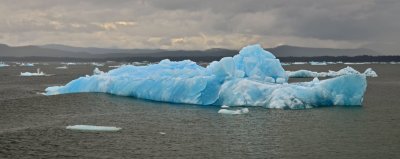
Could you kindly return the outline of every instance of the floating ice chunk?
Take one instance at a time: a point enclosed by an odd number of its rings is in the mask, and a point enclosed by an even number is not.
[[[319,77],[315,77],[312,81],[314,84],[317,83],[319,83],[320,82],[318,78]]]
[[[336,72],[337,73],[335,74],[341,75],[356,74],[360,74],[360,72],[359,72],[353,68],[348,66],[347,67],[340,70]],[[332,72],[333,72],[334,75],[335,73],[334,71],[333,71],[329,71]]]
[[[98,67],[105,66],[103,65],[105,64],[101,63],[92,62],[91,64]]]
[[[325,62],[316,62],[312,61],[308,63],[310,63],[310,65],[327,65],[327,63]]]
[[[325,105],[361,105],[363,96],[366,88],[366,78],[362,75],[347,75],[340,77],[326,80],[287,84],[287,76],[280,63],[271,53],[263,50],[261,46],[257,45],[252,45],[242,49],[239,54],[232,57],[226,57],[217,62],[213,62],[206,67],[199,66],[194,62],[187,60],[176,62],[168,60],[164,60],[157,64],[153,64],[146,66],[139,66],[127,65],[110,71],[76,79],[63,86],[48,87],[46,90],[47,95],[84,92],[101,92],[113,94],[167,102],[207,105],[254,106],[263,106],[269,108],[289,108],[296,109],[320,106]]]
[[[63,62],[63,63],[60,64],[71,65],[77,65],[77,63],[71,62],[66,62],[68,63]]]
[[[226,105],[222,105],[221,108],[228,108],[230,107]]]
[[[225,109],[221,109],[217,112],[220,114],[233,114],[231,115],[245,114],[249,112],[248,108],[241,108],[243,109],[231,110]]]
[[[99,75],[104,74],[104,72],[99,70],[97,67],[93,70],[93,75]]]
[[[25,73],[21,72],[20,75],[21,76],[49,76],[49,74],[45,74],[44,72],[40,71],[40,67],[39,69],[38,67],[37,72],[32,72],[34,73],[28,72],[23,72]]]
[[[32,63],[21,63],[20,66],[24,66],[31,67],[35,65]]]
[[[285,63],[281,62],[282,67],[283,66],[287,66],[292,64],[289,63]]]
[[[159,132],[159,134],[163,135],[167,134],[164,132]]]
[[[68,67],[66,66],[58,66],[60,67],[56,67],[56,69],[68,69]]]
[[[132,65],[137,66],[144,66],[149,64],[149,62],[147,61],[144,61],[140,62],[132,62]]]
[[[291,64],[296,65],[303,65],[307,63],[305,62],[294,62]]]
[[[86,125],[75,125],[71,126],[67,126],[66,129],[73,130],[90,131],[102,131],[113,132],[121,130],[121,128],[116,127],[102,126]]]
[[[369,64],[371,63],[365,62],[346,62],[343,64],[350,65],[358,65]]]
[[[373,70],[371,69],[373,68],[368,68],[368,70],[367,68],[363,74],[367,76],[374,77],[378,77],[377,73]]]
[[[8,67],[9,65],[3,62],[0,62],[0,67]]]
[[[286,71],[287,75],[291,78],[303,78],[322,77],[335,77],[344,75],[357,74],[361,74],[361,73],[351,67],[347,66],[347,67],[340,70],[336,72],[337,71],[333,71],[329,70],[329,72],[317,72],[306,70],[290,71]],[[364,75],[372,77],[377,77],[376,73],[370,68],[363,73],[363,75]]]

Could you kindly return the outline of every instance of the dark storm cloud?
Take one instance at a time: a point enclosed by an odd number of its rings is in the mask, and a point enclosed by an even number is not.
[[[105,0],[80,1],[76,0],[38,0],[26,1],[0,0],[0,18],[5,24],[0,26],[4,42],[16,44],[28,41],[22,37],[40,36],[31,43],[49,43],[47,41],[71,44],[91,45],[93,38],[97,40],[96,45],[109,44],[113,46],[128,47],[154,47],[158,45],[168,48],[196,49],[200,48],[219,47],[237,48],[248,43],[257,42],[271,46],[282,43],[310,46],[345,47],[372,46],[376,47],[378,43],[398,49],[396,44],[400,42],[400,1],[396,0],[261,0],[159,0],[138,0],[134,1],[122,0],[111,1]],[[60,34],[58,37],[54,33]]]
[[[288,0],[276,0],[268,1],[262,0],[234,1],[219,1],[215,2],[211,1],[206,2],[194,0],[174,0],[170,1],[159,0],[155,1],[151,1],[154,6],[164,9],[173,10],[186,10],[190,11],[199,10],[208,10],[218,14],[223,14],[224,20],[215,24],[217,29],[224,30],[222,29],[232,30],[229,26],[234,26],[238,23],[234,18],[241,15],[251,13],[265,12],[270,11],[277,20],[276,25],[287,29],[284,32],[276,31],[276,33],[283,34],[290,34],[298,36],[317,38],[321,39],[344,40],[363,40],[367,38],[378,36],[386,33],[391,34],[400,28],[400,1],[396,0],[343,0],[339,1],[323,0],[304,0],[300,1]],[[263,18],[258,16],[259,23],[263,23]],[[260,25],[250,23],[249,25],[259,27]],[[256,34],[263,34],[265,30],[261,30]],[[239,19],[244,21],[247,19]],[[279,28],[274,29],[279,30]]]

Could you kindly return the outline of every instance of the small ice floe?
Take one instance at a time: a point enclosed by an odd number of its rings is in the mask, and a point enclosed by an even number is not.
[[[70,65],[77,65],[77,63],[70,62],[64,63],[66,62],[62,62],[61,64]]]
[[[102,131],[113,132],[121,130],[122,128],[117,127],[103,126],[86,125],[75,125],[71,126],[67,126],[66,129],[72,130],[87,131]]]
[[[31,67],[35,65],[32,63],[22,63],[18,66],[24,66]]]
[[[141,61],[143,62],[132,62],[132,65],[137,66],[144,66],[149,64],[151,62],[145,61]]]
[[[163,135],[167,134],[164,132],[159,132],[159,134]]]
[[[368,68],[368,70],[367,68],[363,74],[366,76],[373,77],[378,77],[377,73],[375,71],[370,68]]]
[[[37,95],[46,95],[46,93],[44,92],[36,92]]]
[[[221,109],[217,112],[220,114],[233,114],[231,115],[245,114],[249,112],[248,108],[241,108],[243,109],[231,110],[225,109]]]
[[[282,62],[281,63],[282,66],[286,66],[290,65],[290,63],[286,63]]]
[[[32,72],[34,73],[28,72],[22,72],[21,71],[20,76],[51,76],[48,74],[43,73],[45,72],[40,71],[40,67],[39,69],[38,67],[37,72]]]
[[[104,72],[100,70],[96,67],[93,71],[93,75],[99,75],[104,74]]]
[[[230,107],[226,105],[222,105],[221,108],[228,108]]]
[[[56,69],[68,69],[68,67],[66,66],[59,66],[61,67],[56,67]]]
[[[347,62],[343,64],[350,65],[357,65],[370,64],[369,62]]]
[[[325,62],[316,62],[312,61],[308,63],[310,63],[310,65],[327,65],[327,63]]]
[[[98,67],[104,66],[104,64],[100,63],[92,62],[91,64]]]
[[[8,67],[9,65],[3,62],[0,62],[0,67]]]
[[[305,62],[294,62],[291,64],[296,65],[303,65],[307,63]]]

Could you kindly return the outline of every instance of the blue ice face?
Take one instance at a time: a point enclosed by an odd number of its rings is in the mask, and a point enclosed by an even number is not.
[[[364,75],[349,75],[327,80],[290,84],[287,83],[287,76],[278,59],[272,54],[262,49],[261,45],[250,45],[242,49],[239,54],[233,57],[226,57],[217,62],[213,62],[206,68],[198,65],[194,62],[187,60],[176,62],[168,60],[164,60],[157,64],[145,66],[139,66],[127,65],[110,71],[106,73],[96,70],[95,75],[83,77],[74,80],[63,86],[50,87],[46,89],[47,95],[84,92],[101,92],[113,94],[167,102],[209,105],[256,106],[262,106],[270,108],[302,108],[326,105],[361,105],[362,100],[366,87],[366,80]]]

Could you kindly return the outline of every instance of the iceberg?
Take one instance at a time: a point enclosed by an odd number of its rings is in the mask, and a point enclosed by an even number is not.
[[[89,131],[103,131],[112,132],[121,130],[121,128],[116,127],[102,126],[86,125],[75,125],[71,126],[67,126],[66,129],[72,130]]]
[[[43,73],[45,72],[40,71],[39,67],[37,70],[37,72],[32,72],[34,73],[28,72],[22,72],[21,71],[20,76],[51,76],[48,74]]]
[[[228,108],[230,107],[226,105],[222,105],[221,108]]]
[[[363,74],[367,76],[374,77],[378,77],[377,73],[373,70],[370,68],[368,68],[368,70],[367,68]]]
[[[392,61],[393,62],[389,62],[389,64],[400,64],[400,62],[396,62]],[[386,62],[382,62],[379,64],[388,64]]]
[[[347,66],[347,67],[340,70],[336,72],[337,71],[333,71],[329,70],[328,72],[317,72],[306,70],[290,71],[286,71],[287,75],[291,78],[303,78],[322,77],[334,77],[353,74],[358,74],[367,76],[372,77],[378,77],[377,73],[370,68],[366,69],[364,73],[361,73],[351,67]]]
[[[245,114],[249,112],[248,108],[241,108],[243,109],[231,110],[225,109],[221,109],[217,112],[220,114],[229,114],[234,115]]]
[[[68,69],[68,67],[66,66],[58,66],[60,67],[56,67],[56,69]]]
[[[69,62],[63,62],[60,64],[67,65],[77,65],[77,63]]]
[[[125,65],[105,73],[95,68],[94,74],[90,76],[85,76],[74,80],[63,86],[55,86],[46,88],[46,95],[53,95],[70,93],[91,92],[100,92],[165,102],[207,105],[252,106],[262,106],[268,108],[279,108],[300,109],[320,106],[343,105],[361,105],[364,93],[367,85],[365,76],[358,74],[345,75],[336,78],[319,81],[315,80],[310,82],[292,83],[287,83],[288,77],[279,60],[271,53],[262,49],[261,45],[251,45],[243,48],[238,54],[233,57],[225,57],[220,60],[210,63],[207,67],[203,67],[190,60],[175,62],[167,59],[155,64],[144,66]]]
[[[140,62],[132,62],[132,65],[137,66],[144,66],[149,64],[151,63],[147,61],[144,61]]]
[[[100,67],[105,65],[106,64],[93,62],[91,64],[94,66]]]
[[[307,63],[305,62],[294,62],[291,64],[296,65],[303,65]]]
[[[310,65],[327,65],[327,63],[325,62],[316,62],[312,61],[308,63],[310,63]]]
[[[347,62],[343,64],[350,65],[360,65],[367,64],[371,64],[371,62]]]
[[[0,67],[8,67],[9,65],[3,62],[0,62]]]
[[[96,67],[93,71],[93,75],[99,75],[104,74],[104,72],[100,70]]]
[[[21,63],[20,66],[22,66],[33,67],[35,65],[32,63]]]

